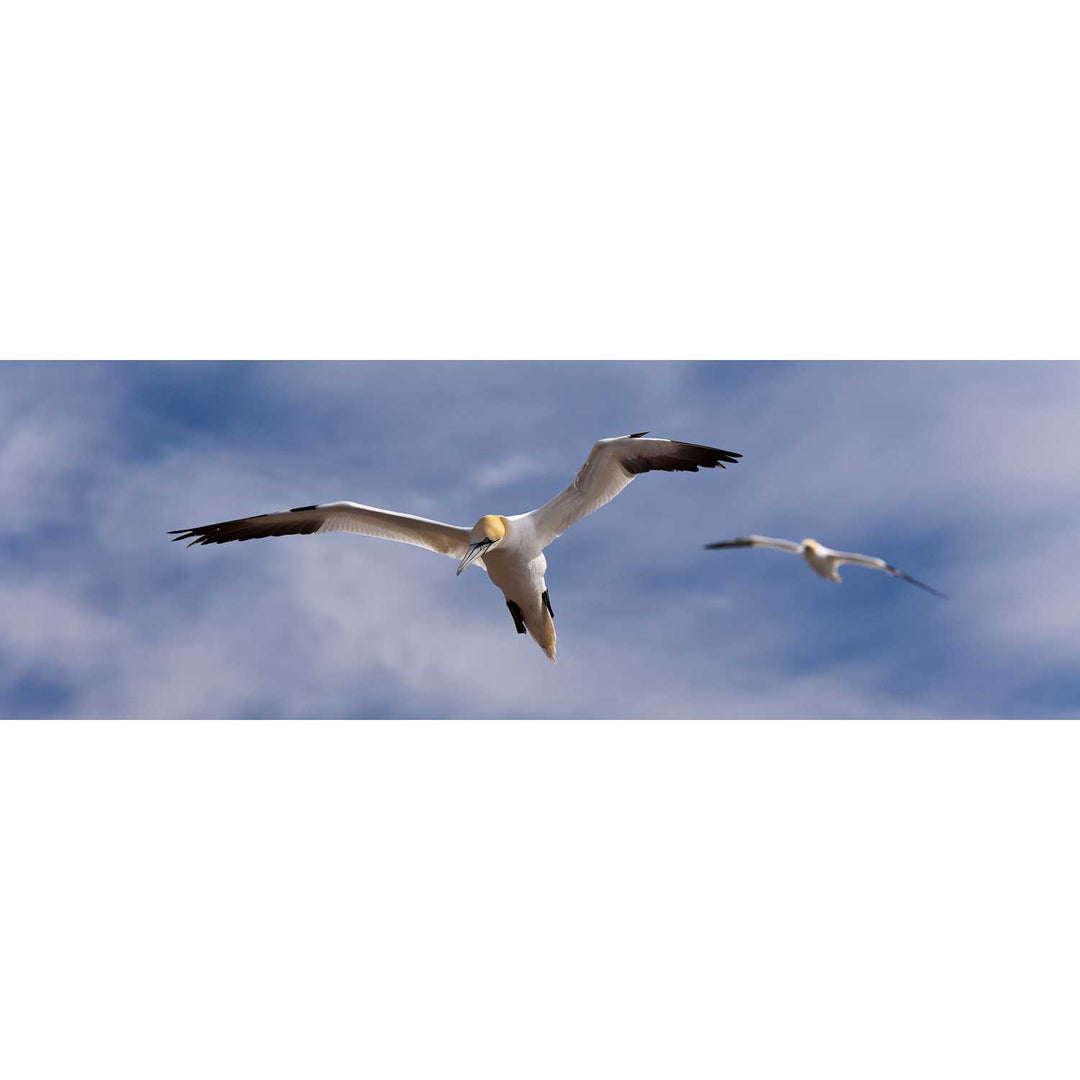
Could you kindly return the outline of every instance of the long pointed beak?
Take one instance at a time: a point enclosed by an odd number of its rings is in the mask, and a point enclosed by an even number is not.
[[[468,549],[457,570],[457,575],[460,575],[471,563],[484,554],[487,548],[491,546],[493,541],[486,539],[469,545]]]

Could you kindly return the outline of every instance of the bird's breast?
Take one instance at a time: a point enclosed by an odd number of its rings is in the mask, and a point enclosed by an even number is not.
[[[542,553],[531,555],[526,552],[504,549],[500,546],[485,554],[485,562],[492,582],[507,592],[516,595],[542,592],[546,561]]]

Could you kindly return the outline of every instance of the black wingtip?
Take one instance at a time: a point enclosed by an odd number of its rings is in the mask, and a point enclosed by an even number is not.
[[[907,578],[907,580],[921,588],[932,595],[943,600],[948,600],[949,596],[921,582],[916,581],[913,579]]]
[[[929,586],[908,577],[903,579],[934,596],[943,600],[947,600],[950,598],[947,595]]]
[[[650,433],[647,430],[642,432],[636,433],[627,436],[632,439],[644,437]]]
[[[944,600],[948,599],[947,595],[914,578],[890,565],[886,564],[886,570],[892,575],[910,583],[923,590],[935,596]]]

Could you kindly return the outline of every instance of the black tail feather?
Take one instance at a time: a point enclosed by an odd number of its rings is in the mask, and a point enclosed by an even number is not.
[[[526,634],[526,628],[520,608],[513,600],[507,600],[506,604],[513,618],[516,630],[518,634]]]

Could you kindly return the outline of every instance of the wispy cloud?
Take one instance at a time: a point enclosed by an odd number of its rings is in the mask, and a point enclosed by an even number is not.
[[[516,482],[536,476],[547,475],[550,471],[550,463],[545,463],[533,457],[521,455],[514,455],[495,461],[486,463],[472,473],[472,481],[479,490],[488,491],[506,487]]]

